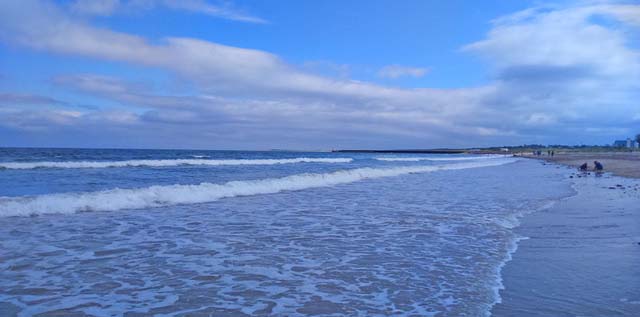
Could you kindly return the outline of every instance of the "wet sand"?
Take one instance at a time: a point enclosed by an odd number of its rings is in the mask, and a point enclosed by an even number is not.
[[[640,180],[607,175],[599,176],[592,173],[569,178],[576,191],[576,195],[557,202],[552,208],[524,216],[516,232],[527,239],[520,241],[518,250],[513,254],[513,259],[501,270],[505,289],[501,291],[502,302],[494,306],[492,312],[494,316],[637,316],[640,311]],[[606,165],[613,166],[621,160],[598,157]],[[566,158],[559,157],[562,163],[571,162]],[[619,174],[626,169],[620,166]],[[588,160],[582,157],[578,161]]]
[[[593,162],[596,161],[603,163],[606,172],[625,177],[640,178],[640,152],[636,151],[637,152],[577,152],[557,153],[552,157],[544,155],[542,156],[529,156],[532,158],[542,159],[547,161],[571,166],[576,168],[586,162],[591,170],[592,170],[594,166]]]

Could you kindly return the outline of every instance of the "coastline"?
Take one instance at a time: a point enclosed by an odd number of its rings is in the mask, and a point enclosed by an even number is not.
[[[607,316],[612,315],[633,316],[640,308],[640,268],[637,264],[640,257],[640,220],[638,213],[640,202],[640,181],[618,167],[627,165],[616,163],[630,159],[604,158],[600,153],[574,155],[570,158],[560,156],[554,161],[572,167],[573,161],[596,157],[618,171],[618,175],[624,174],[627,178],[606,174],[599,176],[593,174],[568,178],[577,194],[558,201],[549,208],[524,215],[521,219],[521,225],[514,230],[521,237],[516,250],[501,271],[504,289],[500,290],[500,301],[492,307],[492,316]],[[632,164],[640,163],[632,159]]]
[[[604,172],[608,172],[614,175],[619,176],[633,178],[640,178],[640,152],[561,152],[557,153],[553,156],[541,155],[543,156],[523,155],[521,157],[537,159],[572,167],[577,168],[583,163],[587,163],[591,172],[593,169],[593,161],[600,161],[604,166]]]

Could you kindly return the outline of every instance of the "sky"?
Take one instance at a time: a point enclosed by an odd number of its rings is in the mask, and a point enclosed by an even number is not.
[[[174,0],[0,0],[0,146],[39,147],[233,149],[252,150],[285,149],[303,150],[474,147],[532,144],[608,144],[640,133],[640,1],[544,1],[326,0],[322,1]]]

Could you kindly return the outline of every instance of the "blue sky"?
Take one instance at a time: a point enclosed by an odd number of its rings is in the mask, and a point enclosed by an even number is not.
[[[541,2],[537,1],[419,1],[292,1],[116,0],[14,1],[0,3],[0,146],[126,147],[169,148],[250,149],[290,148],[301,149],[467,147],[531,143],[602,144],[640,133],[640,44],[640,5],[634,2],[584,1]]]

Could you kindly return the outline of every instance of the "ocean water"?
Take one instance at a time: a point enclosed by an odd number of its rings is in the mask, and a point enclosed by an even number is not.
[[[521,215],[545,208],[572,193],[565,170],[504,156],[215,151],[32,149],[0,149],[0,316],[54,315],[59,316],[190,316],[485,316],[499,299],[501,285],[500,269],[517,248],[518,237],[513,231]]]

